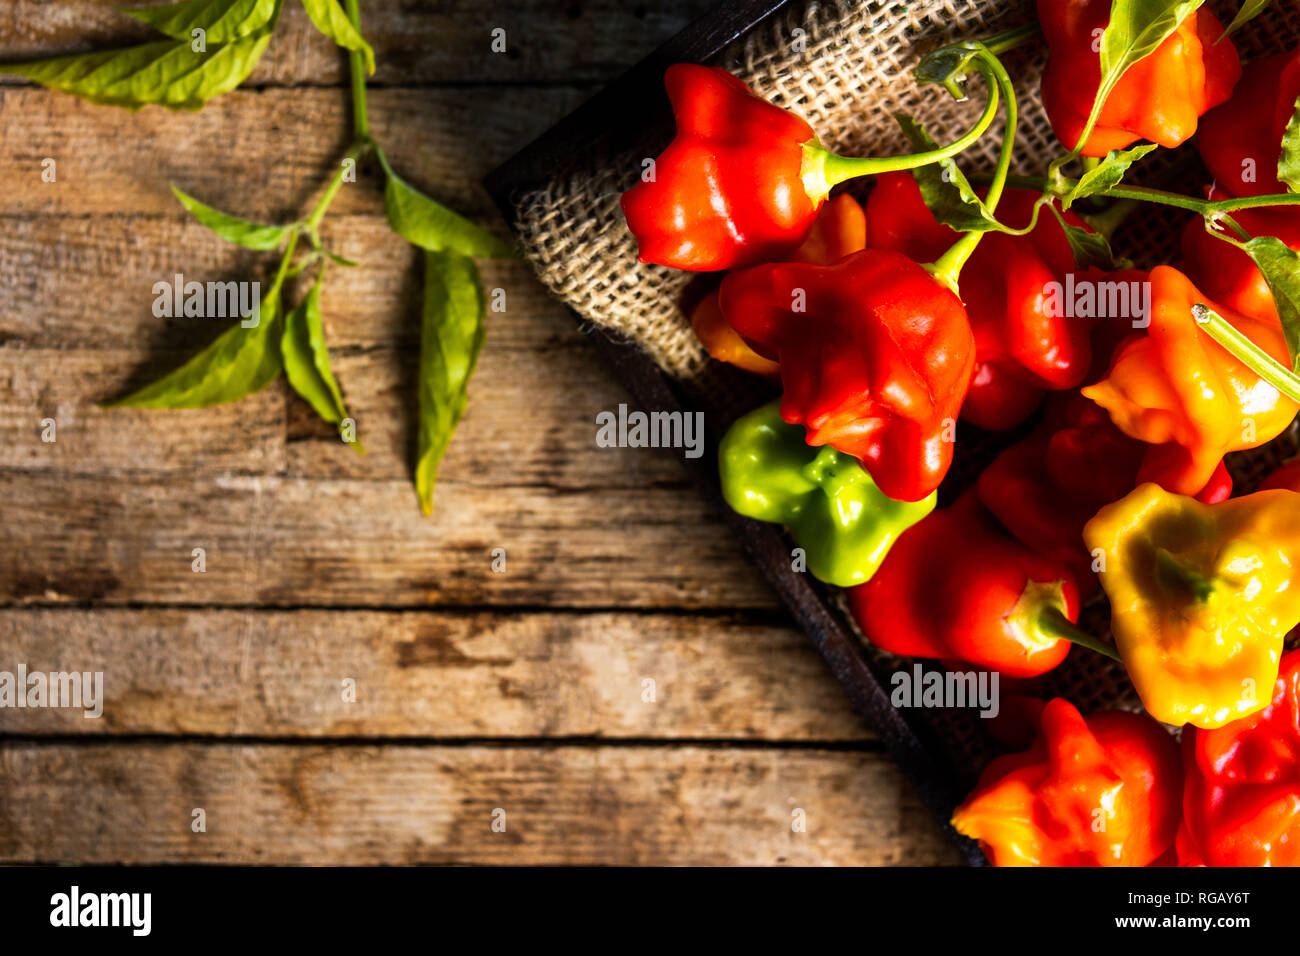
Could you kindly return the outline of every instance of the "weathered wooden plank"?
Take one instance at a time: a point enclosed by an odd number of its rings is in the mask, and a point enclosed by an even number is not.
[[[56,469],[60,475],[73,473],[230,471],[277,474],[286,470],[286,389],[278,387],[267,388],[237,404],[162,414],[100,408],[97,403],[113,394],[112,383],[124,381],[147,363],[144,353],[0,348],[0,467]]]
[[[504,83],[598,81],[614,76],[711,6],[713,0],[670,0],[631,4],[617,0],[526,0],[488,9],[478,0],[441,0],[437,3],[412,3],[399,0],[366,0],[362,4],[364,33],[377,51],[378,69],[373,82],[384,85],[483,82]],[[7,60],[146,42],[157,35],[114,9],[122,0],[10,0],[10,12],[0,24],[0,49]],[[335,84],[346,81],[346,65],[331,44],[315,31],[296,2],[289,0],[271,47],[249,82],[256,85]],[[505,29],[505,52],[492,52],[493,29]]]
[[[410,451],[415,432],[416,349],[396,348],[335,352],[332,363],[367,453],[360,456],[339,441],[338,434],[280,381],[240,402],[207,409],[179,410],[102,409],[96,403],[123,390],[123,385],[181,363],[187,353],[162,352],[148,357],[140,351],[0,349],[0,468],[57,471],[59,475],[184,474],[241,473],[306,478],[401,480],[410,475]],[[568,348],[525,353],[494,341],[484,352],[471,394],[472,404],[440,469],[444,478],[494,486],[642,488],[655,484],[681,485],[686,474],[671,452],[649,449],[600,448],[595,443],[595,413],[629,399],[600,365],[596,354],[581,341]]]
[[[723,520],[689,485],[571,490],[512,485],[507,461],[499,478],[491,474],[439,481],[433,518],[420,516],[409,481],[294,480],[275,477],[140,475],[124,480],[15,471],[0,472],[7,546],[0,550],[0,598],[5,604],[74,602],[262,606],[408,607],[481,604],[574,607],[771,608],[776,601],[737,547]],[[507,553],[506,572],[492,571],[492,554],[498,547]],[[206,549],[206,572],[192,571],[194,548]]]
[[[11,610],[0,611],[0,641],[8,670],[103,672],[103,719],[88,719],[77,709],[0,709],[0,732],[32,734],[188,734],[272,737],[570,737],[865,741],[873,737],[831,685],[830,676],[803,636],[787,626],[729,617],[610,613],[296,612],[180,610]],[[350,680],[355,692],[345,700],[344,682]]]
[[[0,232],[0,345],[34,348],[151,350],[201,348],[229,322],[210,318],[160,318],[154,315],[155,283],[172,283],[176,274],[198,282],[270,281],[278,258],[274,253],[251,253],[222,242],[198,224],[176,215],[157,218],[100,216],[82,217],[41,217],[9,219]],[[336,252],[362,260],[357,268],[330,267],[321,302],[331,347],[418,346],[421,281],[419,253],[389,230],[381,214],[326,219],[325,239]],[[541,350],[584,342],[567,310],[542,288],[525,262],[481,262],[482,281],[489,290],[504,290],[504,311],[488,313],[488,348]]]
[[[109,862],[590,864],[954,864],[955,852],[888,759],[878,753],[683,747],[569,748],[139,744],[113,745],[7,743],[0,747],[0,856],[6,862],[53,861]],[[204,810],[207,832],[193,833],[194,809]],[[791,829],[801,811],[807,832]],[[504,811],[505,832],[491,829]]]
[[[6,147],[0,155],[0,215],[174,213],[179,209],[169,187],[172,183],[198,198],[252,218],[285,220],[305,214],[346,150],[351,134],[350,109],[345,91],[319,88],[237,91],[215,101],[199,113],[146,110],[132,116],[37,88],[0,88],[0,125]],[[581,102],[585,94],[569,86],[511,89],[375,90],[370,97],[370,127],[397,170],[406,178],[465,215],[491,215],[495,208],[479,184],[483,175]],[[382,210],[381,176],[372,162],[339,194],[333,209],[340,213]],[[46,158],[55,160],[55,183],[42,179]]]

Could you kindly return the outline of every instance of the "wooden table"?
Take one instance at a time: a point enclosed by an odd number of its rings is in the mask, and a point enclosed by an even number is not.
[[[410,479],[419,286],[416,254],[386,229],[375,170],[344,189],[325,224],[326,241],[362,267],[330,270],[323,302],[335,368],[369,454],[355,456],[281,382],[235,405],[196,411],[103,411],[96,405],[180,361],[217,331],[203,320],[155,318],[152,286],[179,273],[199,280],[268,279],[269,257],[226,246],[180,212],[167,184],[259,221],[301,216],[347,144],[346,64],[290,2],[274,43],[248,85],[194,114],[106,109],[15,82],[0,84],[0,527],[0,669],[103,671],[106,703],[100,720],[61,709],[0,709],[0,861],[570,864],[949,864],[958,858],[833,681],[668,453],[597,448],[594,415],[627,399],[566,314],[519,263],[484,263],[487,287],[507,290],[507,312],[493,315],[468,414],[443,465],[433,519],[420,517]],[[367,0],[362,11],[381,63],[369,98],[374,133],[409,180],[501,232],[480,177],[705,8],[708,0],[420,4]],[[104,0],[16,0],[0,28],[3,59],[135,42],[148,35]],[[507,53],[489,51],[493,28],[506,29]],[[56,160],[57,182],[41,180],[45,158]],[[492,571],[495,548],[506,550],[505,572]]]

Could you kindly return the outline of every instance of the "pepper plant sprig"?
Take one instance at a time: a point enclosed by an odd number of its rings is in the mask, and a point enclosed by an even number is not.
[[[359,163],[373,154],[385,175],[385,211],[392,230],[423,252],[424,283],[418,394],[419,426],[414,481],[422,511],[430,514],[437,469],[468,403],[467,387],[485,339],[486,298],[475,258],[514,258],[511,246],[419,191],[398,175],[370,130],[365,79],[375,71],[374,51],[363,38],[358,0],[300,0],[316,28],[348,51],[354,139],[307,218],[281,225],[261,224],[214,208],[173,187],[178,200],[194,218],[224,240],[253,251],[282,253],[273,279],[253,311],[178,368],[133,393],[107,403],[107,407],[194,408],[233,402],[267,386],[283,372],[290,386],[359,453],[363,450],[330,364],[322,323],[321,292],[329,264],[355,266],[323,244],[320,228],[330,206]],[[148,105],[191,110],[243,83],[263,54],[279,21],[284,0],[188,0],[177,4],[124,11],[159,30],[167,39],[132,47],[1,66],[1,70],[96,103],[136,110]],[[305,298],[291,307],[285,300],[287,280],[314,271],[316,275]]]

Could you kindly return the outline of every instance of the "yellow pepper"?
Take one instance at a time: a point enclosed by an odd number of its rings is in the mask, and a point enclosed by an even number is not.
[[[1278,488],[1209,505],[1146,482],[1121,500],[1101,510],[1084,528],[1084,540],[1091,551],[1112,608],[1112,629],[1121,658],[1147,711],[1165,723],[1212,729],[1268,706],[1276,679],[1285,636],[1300,620],[1300,493]]]

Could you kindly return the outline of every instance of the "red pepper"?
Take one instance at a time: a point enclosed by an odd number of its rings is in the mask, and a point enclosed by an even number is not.
[[[1039,404],[1045,391],[1071,388],[1082,383],[1091,363],[1089,320],[1052,313],[1054,306],[1047,290],[1052,283],[1064,283],[1065,274],[1074,270],[1074,258],[1063,230],[1050,211],[1044,210],[1035,229],[1025,237],[993,232],[984,237],[963,271],[960,293],[969,315],[977,349],[975,373],[960,416],[978,427],[1006,430],[1026,419]],[[910,173],[881,174],[867,204],[869,246],[899,251],[919,261],[934,261],[960,236],[935,220],[925,205],[919,188]],[[998,208],[998,219],[1015,229],[1029,224],[1039,194],[1011,188],[1004,193]],[[1064,214],[1069,224],[1087,228],[1073,213]]]
[[[936,511],[903,533],[871,580],[848,591],[851,610],[867,638],[881,649],[904,656],[958,660],[1014,677],[1033,677],[1053,669],[1065,658],[1071,645],[1051,632],[1047,617],[1057,611],[1071,622],[1077,619],[1080,598],[1073,574],[1067,564],[1042,557],[1009,536],[983,507],[971,490],[946,509]]]
[[[1245,252],[1207,233],[1199,216],[1188,222],[1182,237],[1183,271],[1209,297],[1232,310],[1270,324],[1280,326],[1277,309],[1270,289],[1261,272]],[[1300,211],[1293,207],[1282,206],[1239,210],[1231,214],[1233,218],[1252,237],[1274,236],[1293,249],[1300,249]],[[1211,200],[1230,198],[1227,193],[1211,187],[1206,196]]]
[[[863,208],[849,194],[840,194],[823,205],[807,238],[789,257],[789,261],[828,264],[866,247],[866,223]],[[726,321],[720,308],[718,290],[714,289],[702,298],[690,314],[693,330],[712,358],[765,376],[776,376],[780,373],[776,363],[757,354]]]
[[[986,768],[977,787],[953,815],[952,824],[960,832],[977,840],[995,866],[1146,866],[1160,859],[1174,843],[1179,819],[1179,798],[1182,781],[1177,746],[1171,736],[1149,716],[1125,712],[1101,712],[1085,718],[1066,699],[1054,698],[1041,710],[1041,736],[1027,752],[999,757]]]
[[[981,501],[1014,537],[1045,557],[1071,564],[1081,584],[1090,588],[1096,583],[1091,571],[1091,557],[1082,539],[1083,526],[1102,508],[1134,490],[1147,445],[1120,432],[1103,409],[1076,392],[1052,397],[1042,422],[1028,438],[1004,450],[980,475],[977,487]],[[1211,504],[1231,496],[1233,482],[1222,461],[1198,499]]]
[[[1182,865],[1243,866],[1300,866],[1300,650],[1284,654],[1269,707],[1210,731],[1189,726],[1183,732],[1183,755],[1186,778],[1183,799],[1184,821],[1178,835],[1178,855]]]
[[[798,247],[811,228],[823,198],[811,199],[801,178],[805,144],[816,141],[814,131],[803,119],[757,97],[742,81],[720,68],[676,63],[665,72],[665,84],[677,121],[677,135],[636,187],[622,196],[622,207],[630,229],[640,242],[640,260],[692,271],[717,271],[781,259]]]
[[[1300,492],[1300,458],[1293,458],[1282,464],[1261,483],[1257,490],[1283,489]]]
[[[1197,148],[1220,189],[1229,195],[1239,197],[1288,192],[1276,177],[1283,133],[1293,114],[1296,100],[1300,95],[1300,52],[1265,57],[1247,64],[1232,99],[1203,116],[1197,142]]]
[[[868,248],[828,266],[800,263],[769,264],[730,274],[721,284],[720,301],[726,321],[762,354],[779,362],[784,394],[781,410],[784,421],[806,426],[810,445],[826,445],[858,458],[883,492],[894,500],[921,501],[937,488],[951,464],[955,421],[970,380],[975,349],[966,312],[957,296],[914,261],[898,253]]]
[[[1228,99],[1241,75],[1240,59],[1230,39],[1219,41],[1224,29],[1205,6],[1188,15],[1154,52],[1131,67],[1112,88],[1081,154],[1100,157],[1144,138],[1171,149],[1196,133],[1198,116]],[[1045,108],[1060,141],[1072,150],[1082,135],[1101,80],[1099,39],[1110,21],[1111,0],[1038,0],[1038,17],[1050,48],[1050,57],[1042,75],[1042,93]]]

